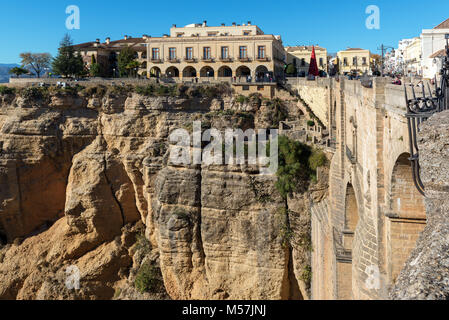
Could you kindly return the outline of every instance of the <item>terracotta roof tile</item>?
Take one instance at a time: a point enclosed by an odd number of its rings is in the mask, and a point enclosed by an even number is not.
[[[434,29],[449,29],[449,19],[448,19],[444,21],[435,27]]]

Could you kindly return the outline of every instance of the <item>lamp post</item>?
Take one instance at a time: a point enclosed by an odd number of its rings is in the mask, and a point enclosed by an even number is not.
[[[384,59],[385,53],[387,49],[391,49],[394,50],[394,48],[390,46],[386,46],[382,44],[380,48],[377,49],[381,51],[381,74],[383,78],[384,76]]]

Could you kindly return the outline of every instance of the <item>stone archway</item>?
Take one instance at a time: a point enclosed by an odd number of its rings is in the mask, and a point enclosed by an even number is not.
[[[218,73],[218,77],[232,77],[232,69],[230,67],[226,66],[223,66],[219,68]]]
[[[191,66],[187,66],[183,71],[183,77],[190,78],[188,77],[192,78],[197,77],[197,73],[196,69]]]
[[[209,66],[204,66],[200,71],[200,77],[205,78],[214,78],[215,74],[214,70],[213,68]]]
[[[153,67],[152,69],[151,67],[150,73],[150,77],[154,77],[158,78],[160,77],[162,73],[160,68],[158,67]]]
[[[260,79],[263,80],[267,78],[268,78],[269,71],[266,66],[265,66],[262,65],[257,67],[255,72],[256,76],[256,79]]]
[[[236,72],[236,76],[239,77],[244,77],[249,76],[251,75],[251,71],[248,67],[244,66],[241,66],[237,68]]]
[[[340,300],[348,300],[353,299],[353,282],[352,271],[353,265],[352,261],[353,247],[353,242],[359,218],[359,214],[358,205],[354,188],[353,188],[352,184],[348,183],[345,196],[345,206],[344,227],[342,239],[343,239],[341,252],[337,254],[337,298]]]
[[[414,184],[412,173],[411,165],[409,160],[410,154],[404,152],[397,160],[393,169],[391,179],[390,211],[387,215],[385,226],[386,234],[386,270],[390,284],[394,284],[415,245],[420,233],[424,228],[426,224],[426,220],[424,198],[418,191]]]
[[[179,71],[176,67],[172,66],[168,68],[167,68],[166,72],[166,76],[170,78],[175,78],[179,77]]]

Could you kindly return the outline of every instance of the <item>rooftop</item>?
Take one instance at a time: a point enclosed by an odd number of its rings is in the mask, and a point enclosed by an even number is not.
[[[434,29],[449,29],[449,19],[448,19],[444,21],[435,27]]]

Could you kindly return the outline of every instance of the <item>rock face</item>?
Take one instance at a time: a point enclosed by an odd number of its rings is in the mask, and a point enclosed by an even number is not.
[[[49,97],[10,95],[0,97],[0,240],[5,244],[0,249],[0,299],[164,299],[169,297],[173,299],[282,299],[307,298],[306,286],[300,272],[308,261],[297,249],[289,250],[284,247],[281,232],[282,222],[277,213],[284,204],[274,187],[276,176],[263,176],[247,167],[200,166],[178,167],[168,164],[168,135],[173,129],[189,128],[194,120],[216,127],[261,127],[270,123],[270,106],[258,101],[242,104],[236,103],[231,95],[223,94],[212,97],[149,97],[138,94],[109,90],[105,93],[52,93]],[[132,285],[139,268],[146,261],[160,267],[166,291],[150,295],[137,292]],[[75,265],[80,271],[80,290],[66,289],[67,269]],[[255,181],[264,186],[271,199],[268,203],[262,201],[250,190]],[[144,251],[135,238],[144,233],[149,242]],[[301,227],[305,222],[298,218],[292,225]],[[300,217],[302,205],[295,210]]]
[[[421,173],[421,177],[426,189],[426,209],[428,220],[427,226],[417,242],[417,246],[401,273],[396,284],[391,293],[393,299],[447,300],[449,296],[449,143],[449,110],[435,115],[422,125],[419,140]]]

